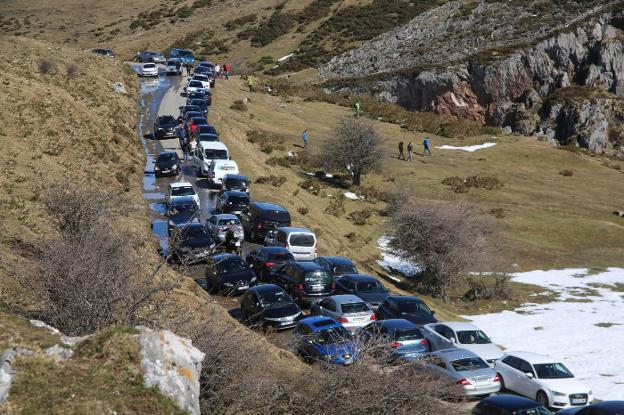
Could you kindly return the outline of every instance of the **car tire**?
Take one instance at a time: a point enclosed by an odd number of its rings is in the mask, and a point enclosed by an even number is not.
[[[548,398],[545,392],[540,390],[537,394],[536,397],[536,401],[548,409],[550,406]]]

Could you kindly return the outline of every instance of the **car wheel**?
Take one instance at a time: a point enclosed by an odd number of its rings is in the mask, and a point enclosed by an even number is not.
[[[536,396],[536,401],[546,408],[548,408],[550,407],[548,398],[545,392],[541,391],[539,391]]]

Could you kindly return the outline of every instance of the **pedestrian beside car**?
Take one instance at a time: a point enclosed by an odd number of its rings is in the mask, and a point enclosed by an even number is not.
[[[304,143],[303,149],[304,148],[306,148],[308,143],[309,138],[309,134],[307,129],[305,130],[304,130],[301,136]]]
[[[221,75],[221,66],[218,64],[216,64],[214,68],[215,72],[215,78],[219,78]]]
[[[224,65],[225,75],[225,79],[228,80],[229,80],[230,68],[230,64],[226,62]]]
[[[178,60],[177,59],[175,63],[176,69],[177,76],[182,74],[181,67],[182,65],[180,61]]]
[[[413,153],[414,147],[412,142],[410,141],[407,146],[408,156],[408,161],[412,161],[413,159]]]
[[[180,148],[183,149],[186,142],[187,135],[183,123],[180,123],[177,128],[177,133],[176,133],[179,140]]]
[[[400,141],[398,145],[399,152],[398,159],[402,159],[405,160],[404,149],[404,145],[403,141]]]
[[[189,156],[190,144],[188,139],[189,138],[185,139],[183,144],[182,149],[184,157],[184,161],[186,162],[189,160]]]
[[[425,138],[423,141],[423,156],[425,156],[428,152],[429,156],[432,156],[430,149],[430,141],[429,137],[425,137]]]
[[[197,147],[197,141],[192,136],[189,141],[189,151],[191,154],[191,155],[195,154],[195,151]]]

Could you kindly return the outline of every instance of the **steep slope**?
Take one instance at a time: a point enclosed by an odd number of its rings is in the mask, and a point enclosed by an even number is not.
[[[513,3],[483,2],[453,2],[422,15],[401,28],[385,34],[355,50],[333,59],[319,71],[334,89],[354,85],[355,90],[372,93],[416,111],[428,111],[467,118],[498,126],[506,127],[522,134],[543,134],[556,144],[571,144],[597,152],[618,153],[622,139],[620,125],[624,117],[619,99],[624,94],[620,85],[623,76],[622,15],[620,2],[555,2],[550,9],[541,1]]]

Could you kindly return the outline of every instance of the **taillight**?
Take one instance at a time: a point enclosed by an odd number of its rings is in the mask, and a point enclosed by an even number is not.
[[[336,289],[336,285],[335,282],[332,282],[331,287],[332,290],[335,290]]]
[[[212,177],[214,180],[215,176],[215,172],[212,173]]]
[[[265,262],[265,266],[269,267],[274,266],[277,264],[274,262]]]
[[[300,285],[296,285],[295,288],[300,291],[304,291],[305,290],[305,286],[302,284],[298,284]]]
[[[419,343],[423,345],[427,345],[428,346],[429,344],[427,340],[428,339],[422,339]]]
[[[471,385],[471,382],[468,380],[464,378],[456,382],[459,385],[466,386]]]
[[[390,347],[394,348],[398,348],[402,346],[402,343],[400,342],[394,341],[390,343]]]
[[[257,228],[260,229],[264,227],[262,226],[264,226],[262,222],[258,222],[257,224]]]
[[[288,242],[287,241],[286,243],[285,241],[284,246],[287,250],[289,246]]]
[[[496,374],[492,381],[494,383],[498,383],[500,382],[500,378],[499,374]]]
[[[341,323],[348,323],[349,321],[347,317],[339,317],[338,320]]]
[[[375,321],[376,319],[375,313],[374,315],[373,313],[370,317],[371,322],[372,321]]]

